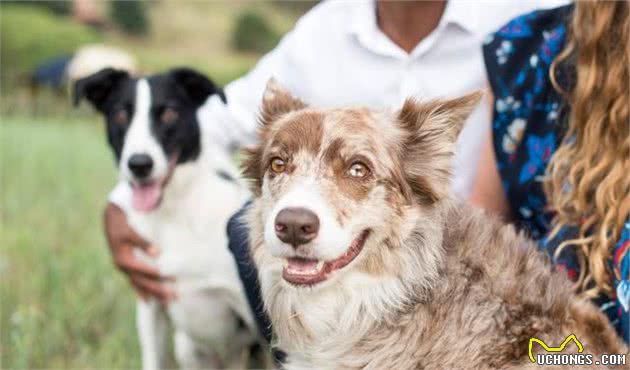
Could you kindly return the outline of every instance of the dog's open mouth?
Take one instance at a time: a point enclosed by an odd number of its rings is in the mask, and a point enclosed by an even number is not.
[[[313,285],[326,280],[332,272],[342,269],[355,259],[361,251],[369,234],[369,230],[365,230],[353,241],[345,253],[337,259],[329,261],[322,261],[314,259],[309,259],[297,257],[287,258],[283,270],[282,276],[288,282],[295,285]]]
[[[134,208],[139,211],[148,212],[156,208],[160,203],[162,195],[162,185],[163,181],[153,181],[148,183],[132,184],[132,203]]]
[[[160,179],[146,182],[131,182],[132,194],[132,205],[134,209],[143,212],[149,212],[155,209],[161,204],[163,189],[169,181],[177,162],[177,156],[173,156],[169,162],[167,174]]]

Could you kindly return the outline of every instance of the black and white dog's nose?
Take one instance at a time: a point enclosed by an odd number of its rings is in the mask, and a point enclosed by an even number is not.
[[[278,213],[275,220],[275,231],[278,238],[282,241],[291,245],[296,248],[301,245],[308,243],[316,237],[318,233],[320,224],[319,219],[316,214],[309,210],[304,208],[285,208]]]
[[[139,178],[144,178],[150,174],[153,166],[153,160],[149,155],[145,154],[133,154],[128,161],[128,166],[131,171],[133,175]]]

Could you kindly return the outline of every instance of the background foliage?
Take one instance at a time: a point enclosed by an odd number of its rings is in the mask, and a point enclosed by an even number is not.
[[[147,17],[146,7],[147,5],[145,1],[139,0],[141,1],[115,1],[111,3],[111,18],[121,29],[123,31],[133,35],[145,35],[149,29],[149,21]]]
[[[264,17],[257,12],[253,11],[245,11],[238,16],[232,38],[232,42],[235,49],[241,51],[263,52],[272,48],[278,41],[280,37],[278,33],[268,24]]]
[[[29,4],[28,5],[14,4],[2,4],[0,14],[0,74],[3,78],[3,83],[10,83],[14,85],[20,82],[11,79],[23,76],[44,60],[62,55],[71,55],[80,45],[101,41],[102,37],[96,31],[78,23],[68,22],[66,17],[59,16],[47,7]]]

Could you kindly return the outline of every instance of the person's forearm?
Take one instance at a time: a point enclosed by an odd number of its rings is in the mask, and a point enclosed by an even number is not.
[[[511,220],[511,210],[502,183],[498,169],[493,144],[493,133],[490,125],[488,125],[486,136],[482,145],[482,151],[480,156],[472,191],[468,200],[470,204],[484,209],[499,216],[506,221]],[[495,101],[491,93],[488,97],[489,102]],[[489,111],[492,112],[491,106]]]
[[[210,99],[200,111],[201,121],[208,123],[203,129],[210,133],[215,143],[220,143],[230,150],[238,149],[245,146],[255,144],[259,110],[263,93],[268,81],[273,77],[284,83],[288,83],[287,79],[292,67],[289,60],[289,56],[295,44],[294,38],[295,31],[291,31],[283,37],[278,46],[261,58],[257,64],[244,76],[226,85],[224,89],[228,104],[224,104],[218,99]]]

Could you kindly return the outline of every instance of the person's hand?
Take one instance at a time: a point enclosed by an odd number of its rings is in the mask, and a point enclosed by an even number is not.
[[[163,302],[167,302],[175,297],[174,293],[166,286],[165,281],[173,279],[162,276],[157,269],[137,258],[134,254],[134,248],[140,248],[149,256],[154,257],[159,254],[159,249],[151,245],[141,237],[128,225],[126,217],[122,210],[112,203],[107,204],[104,214],[104,227],[105,233],[112,255],[115,264],[129,279],[133,288],[143,300],[153,297]]]

